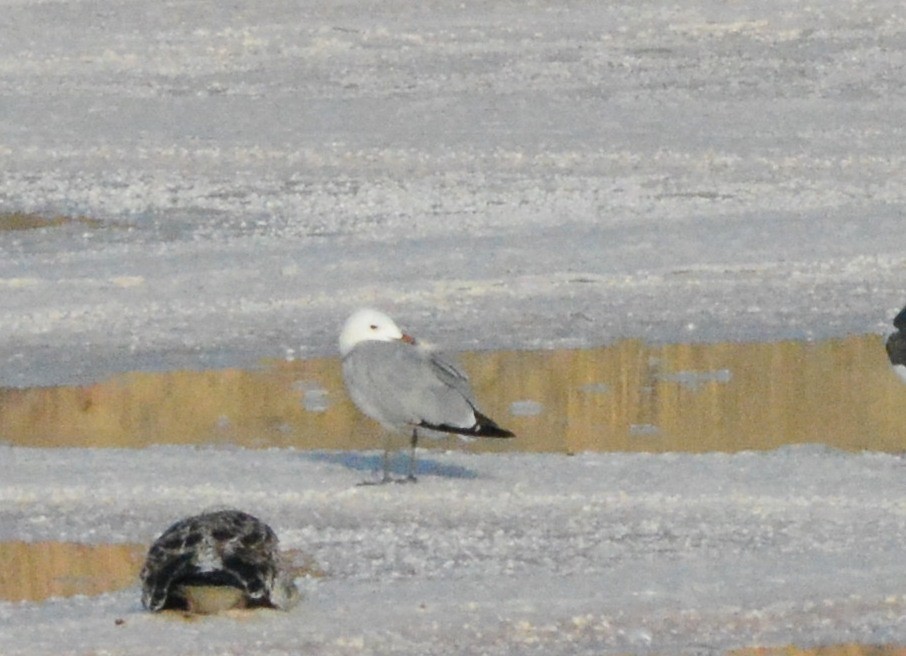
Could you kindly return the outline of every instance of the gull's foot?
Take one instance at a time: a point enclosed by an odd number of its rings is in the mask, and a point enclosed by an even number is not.
[[[356,484],[356,486],[375,486],[384,485],[393,482],[393,478],[385,477],[380,479],[374,480],[368,480],[362,481]]]
[[[415,483],[419,480],[414,476],[411,475],[406,477],[399,477],[385,476],[378,480],[370,480],[362,481],[356,484],[358,486],[379,486],[393,483],[396,484],[404,484]]]

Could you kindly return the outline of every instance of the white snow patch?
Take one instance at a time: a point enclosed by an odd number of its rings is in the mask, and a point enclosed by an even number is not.
[[[0,652],[11,655],[72,653],[213,654],[252,650],[276,655],[301,651],[344,655],[352,649],[388,653],[447,653],[453,643],[458,653],[520,653],[530,647],[552,654],[645,652],[678,653],[701,647],[716,652],[741,645],[838,642],[895,643],[906,640],[906,581],[900,548],[906,536],[906,487],[901,456],[850,454],[819,447],[786,448],[766,453],[687,455],[672,454],[484,455],[433,451],[422,453],[418,484],[356,487],[380,462],[380,453],[363,453],[158,447],[145,450],[4,448],[0,454],[0,539],[149,543],[174,520],[213,505],[231,505],[256,514],[275,528],[284,547],[309,553],[327,577],[301,580],[306,599],[289,613],[261,612],[245,619],[213,618],[187,623],[141,612],[138,583],[125,591],[31,603],[0,603]]]
[[[591,347],[627,337],[658,341],[798,339],[883,331],[902,299],[906,254],[899,239],[906,196],[902,180],[906,103],[899,83],[906,29],[896,0],[816,11],[809,4],[684,2],[663,6],[561,3],[528,7],[496,3],[468,8],[433,0],[416,5],[343,3],[182,2],[177,11],[151,15],[132,0],[107,0],[89,12],[77,0],[5,2],[0,32],[0,84],[5,106],[0,126],[1,208],[94,217],[104,223],[1,232],[0,384],[22,386],[91,380],[126,369],[252,365],[263,357],[311,357],[335,353],[336,328],[355,306],[377,305],[450,349]]]

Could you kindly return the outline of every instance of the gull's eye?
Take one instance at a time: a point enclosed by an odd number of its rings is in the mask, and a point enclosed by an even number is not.
[[[377,330],[378,328],[379,327],[375,324],[371,324],[370,327],[371,330]]]

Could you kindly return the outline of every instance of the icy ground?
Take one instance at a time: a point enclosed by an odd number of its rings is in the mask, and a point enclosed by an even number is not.
[[[453,349],[589,347],[629,336],[661,341],[810,338],[886,330],[906,294],[906,11],[901,0],[602,2],[443,1],[0,0],[0,211],[24,210],[101,219],[32,231],[0,231],[0,385],[60,384],[132,369],[248,365],[262,358],[335,354],[337,328],[351,308],[372,303],[395,315],[403,326]],[[902,459],[888,455],[848,455],[810,447],[740,455],[432,455],[418,486],[355,488],[375,454],[184,450],[1,451],[0,530],[5,540],[149,541],[176,517],[213,505],[236,505],[271,521],[286,545],[311,551],[329,577],[306,584],[308,600],[291,613],[180,623],[139,613],[137,591],[0,606],[0,654],[706,653],[741,644],[839,641],[904,642],[906,505]]]
[[[5,448],[0,459],[1,539],[149,542],[174,519],[212,505],[232,505],[255,512],[275,528],[284,547],[305,550],[327,574],[323,579],[301,580],[305,601],[287,613],[261,612],[250,618],[210,618],[189,623],[140,611],[138,584],[123,592],[34,603],[0,603],[0,651],[4,656],[78,654],[598,654],[717,654],[745,644],[906,643],[906,568],[902,566],[906,521],[906,480],[903,457],[883,454],[850,455],[820,447],[792,447],[768,453],[688,455],[610,454],[561,455],[476,455],[432,452],[424,457],[419,484],[355,487],[378,462],[376,454],[282,451],[203,450],[159,447],[146,450],[37,450]]]
[[[392,312],[406,326],[453,348],[594,346],[628,336],[660,341],[803,338],[882,331],[905,299],[906,13],[900,0],[625,3],[407,0],[296,3],[291,1],[0,0],[0,208],[86,215],[105,224],[0,234],[0,384],[27,385],[83,380],[126,369],[253,364],[258,358],[334,354],[337,325],[352,308],[371,303]]]

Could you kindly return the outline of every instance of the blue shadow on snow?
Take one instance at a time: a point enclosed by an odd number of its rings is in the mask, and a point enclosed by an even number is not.
[[[383,455],[379,453],[366,453],[346,451],[338,452],[315,451],[304,453],[302,457],[312,461],[340,465],[350,470],[373,473],[379,473],[383,466]],[[416,477],[431,476],[459,479],[475,479],[480,476],[474,471],[459,465],[446,464],[422,457],[416,459],[416,469],[415,473]],[[408,453],[391,455],[391,474],[402,476],[406,475],[408,464]]]

